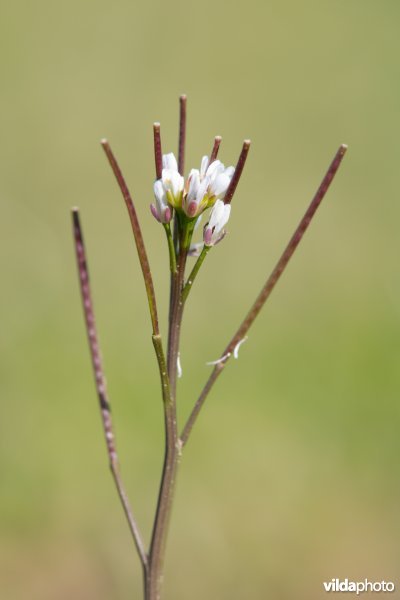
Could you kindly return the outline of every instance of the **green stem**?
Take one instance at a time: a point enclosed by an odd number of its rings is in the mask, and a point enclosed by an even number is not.
[[[181,297],[183,303],[185,303],[188,296],[192,288],[193,283],[211,247],[204,245],[204,246],[193,268],[183,289]]]
[[[195,225],[196,221],[195,218],[194,220],[188,221],[185,224],[183,229],[183,233],[181,243],[182,249],[186,250],[186,254],[188,252],[190,245]]]
[[[164,405],[171,405],[172,402],[171,397],[170,386],[165,356],[162,344],[162,340],[160,334],[152,335],[153,344],[157,358],[157,362],[159,367],[160,376],[162,388],[162,396]]]
[[[182,300],[182,292],[184,287],[186,262],[189,248],[194,229],[194,221],[187,221],[182,224],[182,228],[177,261],[177,270],[172,282],[171,305],[170,309],[169,328],[167,364],[172,396],[176,400],[177,359],[179,352],[180,333],[184,304]]]
[[[171,228],[169,223],[165,223],[163,224],[166,234],[169,252],[170,268],[171,274],[173,275],[176,273],[177,269],[176,258],[176,254],[175,247],[172,235]]]

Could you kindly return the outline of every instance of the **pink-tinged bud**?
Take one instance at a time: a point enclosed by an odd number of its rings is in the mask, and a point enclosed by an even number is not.
[[[154,203],[153,203],[151,204],[150,205],[150,209],[152,214],[156,220],[160,223],[168,223],[171,221],[172,217],[172,211],[170,207],[168,205],[164,210],[162,218],[161,216],[160,216]]]
[[[212,234],[212,229],[206,226],[204,230],[204,234],[203,237],[205,245],[209,246],[213,244],[211,244]]]
[[[153,216],[159,223],[161,223],[157,210],[157,209],[154,203],[151,203],[150,205],[150,209]]]
[[[164,216],[165,222],[165,223],[169,223],[171,221],[172,217],[172,210],[170,206],[168,206],[165,210]]]
[[[192,218],[196,215],[197,209],[198,207],[196,202],[195,201],[191,201],[193,202],[190,202],[187,208],[187,213],[188,217]]]
[[[168,205],[167,196],[161,180],[157,180],[154,184],[153,188],[156,204],[152,204],[150,208],[153,215],[159,222],[163,223],[167,223],[171,220],[172,216],[172,211],[170,206]]]

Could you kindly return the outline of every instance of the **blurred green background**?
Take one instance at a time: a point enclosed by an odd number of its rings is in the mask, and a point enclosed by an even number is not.
[[[162,459],[162,411],[144,290],[125,209],[98,140],[108,136],[134,194],[148,248],[163,318],[167,307],[168,268],[164,234],[149,213],[153,181],[152,122],[161,120],[164,151],[176,151],[179,93],[188,93],[188,167],[197,166],[217,133],[224,137],[220,155],[225,164],[234,164],[245,136],[254,142],[235,200],[227,238],[208,258],[189,303],[183,333],[179,411],[182,423],[210,370],[204,363],[217,357],[257,293],[310,200],[340,142],[350,145],[344,164],[310,230],[241,351],[215,387],[187,449],[180,474],[166,566],[166,600],[234,599],[315,600],[324,597],[322,582],[334,577],[397,581],[400,552],[399,404],[400,356],[398,236],[399,101],[399,3],[392,1],[249,1],[241,5],[207,0],[203,3],[167,2],[16,0],[1,6],[1,241],[2,247],[1,408],[0,596],[8,600],[120,600],[141,597],[141,573],[108,470],[83,323],[72,243],[69,207],[81,207],[98,322],[123,472],[140,524],[148,539]]]

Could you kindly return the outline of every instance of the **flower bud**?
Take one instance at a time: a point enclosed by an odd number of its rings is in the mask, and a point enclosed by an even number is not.
[[[206,246],[213,246],[223,237],[224,233],[223,229],[229,219],[231,209],[231,205],[225,205],[222,200],[218,199],[215,203],[211,213],[209,222],[204,226],[203,236],[204,242]]]
[[[154,184],[154,193],[156,204],[151,204],[150,208],[153,215],[160,223],[167,223],[171,220],[172,216],[172,211],[167,201],[167,195],[164,188],[163,184],[161,180],[157,180]]]

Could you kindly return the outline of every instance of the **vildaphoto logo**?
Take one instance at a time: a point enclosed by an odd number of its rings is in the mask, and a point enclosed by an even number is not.
[[[334,578],[328,582],[323,582],[323,586],[326,592],[352,592],[358,595],[365,592],[395,592],[395,584],[390,581],[382,581],[370,582],[367,578],[363,581],[352,581],[348,579],[341,580],[337,578]]]

